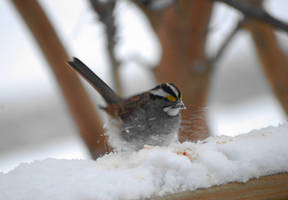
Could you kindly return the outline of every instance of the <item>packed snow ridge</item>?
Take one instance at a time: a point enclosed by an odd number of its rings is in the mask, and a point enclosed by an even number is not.
[[[6,200],[31,199],[78,200],[82,199],[93,200],[140,199],[188,190],[193,190],[231,182],[245,182],[252,178],[283,172],[288,172],[288,124],[277,127],[270,127],[234,137],[223,136],[213,137],[197,143],[186,142],[181,144],[174,144],[168,147],[147,147],[137,152],[125,153],[111,153],[102,157],[95,161],[89,160],[66,160],[48,159],[31,163],[22,164],[6,174],[0,172],[0,199]]]

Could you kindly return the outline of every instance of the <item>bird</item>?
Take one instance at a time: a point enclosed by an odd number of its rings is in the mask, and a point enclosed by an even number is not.
[[[146,145],[151,146],[167,146],[173,142],[178,140],[178,132],[181,125],[181,110],[186,108],[182,100],[182,95],[179,89],[172,83],[162,83],[149,90],[127,98],[122,98],[115,92],[100,78],[93,72],[78,58],[74,57],[72,61],[68,61],[69,65],[75,70],[94,87],[103,98],[107,104],[105,107],[101,106],[100,108],[106,112],[110,118],[112,130],[108,135],[109,144],[115,149],[120,151],[125,150],[138,150],[143,149]]]

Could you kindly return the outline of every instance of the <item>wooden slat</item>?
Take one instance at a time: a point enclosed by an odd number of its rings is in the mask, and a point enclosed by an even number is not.
[[[69,57],[52,25],[38,1],[34,0],[12,0],[13,4],[21,16],[28,27],[46,59],[61,89],[61,90],[71,114],[77,126],[81,136],[88,148],[93,158],[96,158],[100,155],[107,153],[105,139],[103,135],[103,130],[101,121],[96,112],[94,105],[85,90],[75,72],[73,72],[67,64]],[[29,70],[29,66],[22,65]]]
[[[268,176],[264,176],[259,178],[253,179],[245,183],[231,183],[223,185],[213,187],[205,189],[200,189],[193,191],[187,191],[175,194],[159,197],[152,198],[151,200],[197,200],[288,200],[288,172],[283,174],[279,174]]]

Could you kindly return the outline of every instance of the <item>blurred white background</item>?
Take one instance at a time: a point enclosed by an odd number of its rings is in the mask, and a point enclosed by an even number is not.
[[[88,158],[88,154],[79,136],[66,108],[64,101],[49,68],[31,35],[9,0],[3,0],[0,7],[1,16],[0,20],[1,32],[0,45],[1,57],[0,78],[0,172],[6,172],[21,163],[49,157],[60,158]],[[205,109],[213,134],[237,135],[252,130],[282,123],[287,120],[270,87],[265,79],[249,34],[242,30],[232,42],[223,58],[219,63],[215,74],[213,78],[209,103]],[[69,53],[82,59],[97,73],[109,82],[107,69],[109,65],[104,49],[105,43],[105,37],[102,25],[98,23],[96,17],[86,1],[78,0],[71,1],[67,0],[56,1],[42,0],[40,2],[53,24]],[[126,2],[121,2],[117,8],[116,14],[119,32],[119,41],[116,52],[118,57],[125,61],[121,73],[126,90],[124,94],[129,95],[151,88],[154,84],[149,68],[134,61],[128,61],[130,57],[137,56],[149,66],[157,65],[161,56],[161,48],[143,14],[132,5]],[[209,36],[208,54],[213,54],[239,16],[239,13],[221,4],[217,4],[213,13],[211,25],[212,30]],[[286,0],[267,0],[265,5],[270,13],[288,23],[288,4]],[[288,34],[278,33],[279,41],[287,53],[288,45]],[[93,99],[98,98],[97,94],[85,83]]]

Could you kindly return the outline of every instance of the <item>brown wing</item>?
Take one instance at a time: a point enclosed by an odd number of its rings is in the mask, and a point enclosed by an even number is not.
[[[119,118],[124,121],[127,120],[136,109],[141,108],[145,105],[150,101],[150,97],[149,93],[143,93],[138,95],[130,97],[131,98],[126,99],[120,103],[118,104],[109,104],[106,108],[102,108],[113,118]]]

